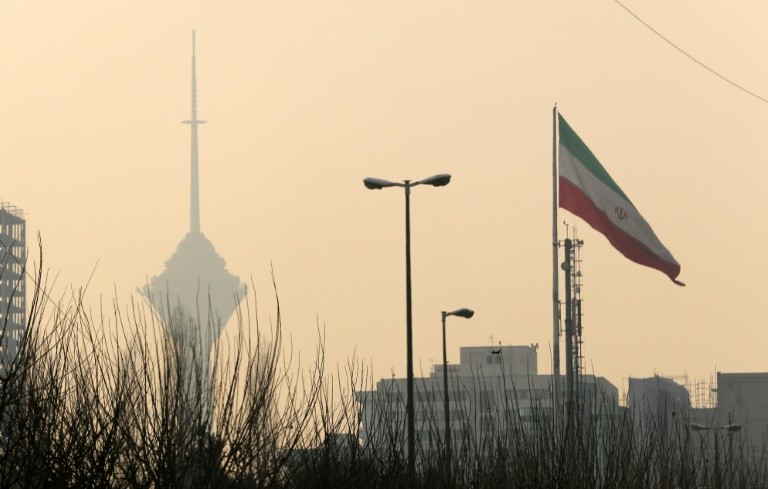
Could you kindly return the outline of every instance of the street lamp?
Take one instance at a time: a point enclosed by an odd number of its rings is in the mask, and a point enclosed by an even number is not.
[[[719,443],[718,433],[717,430],[726,430],[729,441],[729,450],[727,466],[729,473],[729,483],[732,477],[732,463],[733,437],[735,433],[741,430],[742,426],[735,423],[729,423],[728,425],[712,428],[715,432],[714,433],[714,451],[715,465],[714,469],[715,485],[716,489],[720,489],[722,486],[722,481],[720,468]],[[697,423],[690,423],[689,425],[691,429],[698,432],[705,431],[709,431],[711,428]]]
[[[364,184],[366,188],[375,190],[390,187],[403,187],[405,192],[405,242],[406,264],[406,329],[407,351],[407,398],[406,409],[408,440],[408,465],[409,475],[415,475],[415,437],[413,391],[413,383],[412,320],[411,279],[410,236],[410,188],[422,184],[438,187],[447,185],[452,177],[448,174],[439,174],[414,182],[407,180],[400,182],[393,182],[377,178],[364,178]]]
[[[732,487],[733,477],[733,438],[735,433],[741,430],[742,426],[738,424],[733,423],[730,423],[727,425],[720,428],[727,431],[728,440],[729,444],[728,449],[728,461],[727,465],[728,471],[728,483],[729,487]]]
[[[471,318],[474,314],[473,310],[466,308],[462,308],[449,312],[441,311],[442,323],[442,336],[443,358],[444,401],[445,421],[446,467],[446,472],[448,476],[447,480],[450,480],[451,448],[451,437],[450,425],[449,402],[448,378],[447,367],[446,336],[446,316],[456,316],[466,318]]]
[[[700,447],[699,451],[702,458],[705,454],[704,445],[704,435],[709,429],[709,427],[696,423],[690,423],[689,426],[693,431],[699,432],[700,440]],[[708,477],[708,462],[706,458],[704,458],[704,469],[703,484],[707,487],[709,482]]]

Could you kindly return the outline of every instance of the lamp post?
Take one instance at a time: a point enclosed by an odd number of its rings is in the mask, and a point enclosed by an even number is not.
[[[690,423],[689,426],[691,429],[699,433],[700,439],[700,456],[704,457],[705,452],[704,435],[709,429],[709,427],[696,423]],[[708,485],[708,462],[706,458],[704,460],[704,469],[703,484],[706,488]]]
[[[701,425],[697,423],[690,423],[690,428],[698,432],[714,430],[714,452],[715,464],[714,468],[715,488],[722,489],[722,479],[720,467],[719,441],[718,434],[718,430],[724,430],[728,432],[727,434],[729,441],[729,451],[727,464],[729,484],[730,485],[732,474],[732,453],[733,437],[735,433],[741,430],[742,426],[738,424],[733,423],[723,426],[714,428]]]
[[[444,403],[445,419],[445,430],[446,468],[447,480],[451,479],[450,478],[451,450],[450,412],[449,409],[449,396],[448,383],[447,362],[446,339],[446,316],[456,316],[466,318],[471,318],[474,314],[473,310],[466,308],[462,308],[449,312],[441,311],[442,323],[442,336],[443,358]]]
[[[698,423],[691,423],[688,425],[691,429],[699,434],[699,451],[702,457],[704,456],[704,434],[710,430],[708,426],[701,425]],[[705,457],[704,462],[704,478],[703,482],[705,487],[709,486],[708,468],[709,466],[708,461]],[[717,437],[715,437],[715,447],[717,447]],[[715,451],[715,456],[719,455],[716,448]],[[718,475],[715,475],[716,480]]]
[[[728,449],[728,460],[727,464],[728,472],[728,487],[733,487],[733,438],[735,433],[741,430],[742,426],[734,423],[730,423],[727,425],[721,428],[727,431],[728,441],[729,444]]]
[[[439,174],[414,182],[407,180],[400,182],[393,182],[377,178],[364,178],[364,184],[366,188],[375,190],[390,187],[403,187],[405,194],[405,243],[406,265],[406,319],[407,365],[407,392],[406,411],[408,440],[408,469],[410,477],[415,475],[415,436],[413,390],[412,318],[411,281],[410,236],[410,189],[415,186],[424,184],[438,187],[447,185],[452,177],[448,174]]]

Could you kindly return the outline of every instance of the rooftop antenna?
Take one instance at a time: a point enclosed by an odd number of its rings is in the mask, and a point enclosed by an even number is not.
[[[189,124],[191,129],[191,159],[190,202],[190,233],[200,234],[199,197],[198,158],[198,125],[206,122],[197,119],[197,93],[196,70],[195,43],[195,31],[192,31],[192,60],[191,64],[192,68],[191,89],[191,119],[182,122],[185,124]]]

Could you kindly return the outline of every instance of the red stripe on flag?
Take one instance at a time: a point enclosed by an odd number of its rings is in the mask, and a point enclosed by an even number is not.
[[[577,186],[567,179],[559,177],[559,206],[571,212],[585,221],[598,231],[605,235],[610,243],[627,258],[636,263],[656,269],[668,275],[672,281],[678,285],[685,285],[675,279],[680,274],[680,264],[670,263],[662,259],[641,242],[614,225],[602,209],[598,208],[590,198]]]

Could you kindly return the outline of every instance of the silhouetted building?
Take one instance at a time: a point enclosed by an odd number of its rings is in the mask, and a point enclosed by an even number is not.
[[[657,420],[661,416],[675,417],[679,414],[686,415],[691,408],[690,396],[687,389],[670,378],[655,375],[649,378],[629,378],[628,393],[628,406],[635,420],[639,422],[646,418]]]
[[[190,226],[189,231],[179,244],[176,250],[166,262],[164,271],[153,279],[142,291],[165,322],[176,342],[194,346],[204,364],[207,364],[207,355],[244,295],[246,288],[239,278],[228,271],[224,260],[215,250],[214,246],[200,230],[198,166],[198,126],[205,122],[197,118],[196,93],[196,63],[194,37],[193,32],[192,69],[192,96],[191,119],[183,122],[190,125],[191,133]]]
[[[668,447],[678,443],[682,433],[686,432],[690,423],[694,421],[691,407],[690,396],[687,389],[670,378],[655,375],[648,378],[629,378],[628,393],[628,407],[637,435],[640,439],[652,432],[660,445]]]
[[[9,204],[0,202],[0,329],[0,368],[3,368],[16,357],[24,333],[26,322],[26,300],[25,277],[26,249],[25,228],[26,224],[21,210]]]
[[[507,433],[523,424],[551,422],[553,376],[537,374],[537,350],[535,346],[502,346],[497,348],[485,347],[460,347],[460,364],[448,366],[450,416],[452,451],[456,454],[479,447],[491,447]],[[361,408],[361,439],[385,449],[390,448],[392,441],[405,444],[407,385],[407,379],[393,378],[379,380],[375,390],[355,393]],[[444,444],[445,430],[443,364],[434,365],[429,377],[414,379],[414,404],[416,443],[421,449],[421,453],[436,453]],[[579,408],[585,413],[594,413],[597,409],[610,414],[618,411],[618,389],[606,379],[592,375],[582,375],[579,384]],[[566,380],[561,378],[561,393]]]
[[[714,425],[726,435],[745,441],[745,448],[751,449],[755,455],[759,455],[768,445],[768,373],[729,373],[717,372],[717,396],[718,400]],[[726,426],[737,426],[738,431],[722,430]]]

